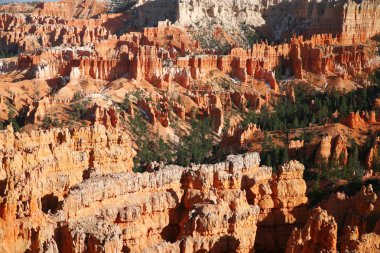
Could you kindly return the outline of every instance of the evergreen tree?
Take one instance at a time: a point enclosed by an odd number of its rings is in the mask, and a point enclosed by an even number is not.
[[[281,158],[280,163],[283,164],[284,164],[289,161],[288,150],[287,148],[283,149],[281,151]]]
[[[270,154],[269,152],[266,158],[266,164],[268,167],[272,167],[272,160]]]
[[[212,146],[211,137],[212,131],[208,120],[200,121],[192,120],[191,125],[191,132],[187,135],[183,137],[177,149],[177,154],[176,152],[177,160],[177,164],[184,166],[188,166],[192,162],[199,164],[208,156],[212,153]]]

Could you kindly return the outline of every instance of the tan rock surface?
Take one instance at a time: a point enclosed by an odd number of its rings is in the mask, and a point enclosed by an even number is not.
[[[288,242],[286,250],[287,253],[306,252],[337,252],[337,233],[338,227],[333,217],[328,215],[326,211],[320,208],[315,208],[311,216],[306,223],[304,228],[299,230],[297,229],[294,230]]]

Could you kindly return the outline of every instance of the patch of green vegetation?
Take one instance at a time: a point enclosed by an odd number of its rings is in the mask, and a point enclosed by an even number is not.
[[[323,191],[320,186],[320,181],[318,177],[314,182],[314,183],[313,187],[309,190],[307,194],[309,207],[314,207],[319,203],[328,195],[327,192],[328,191]]]
[[[153,137],[149,135],[147,123],[142,117],[141,113],[136,113],[135,117],[129,117],[129,121],[133,132],[136,139],[136,143],[138,147],[137,153],[134,159],[134,171],[139,172],[143,171],[143,167],[147,165],[149,162],[158,161],[166,163],[171,162],[173,155],[169,144],[165,142],[162,138],[157,136]]]
[[[223,55],[228,54],[231,48],[231,46],[227,43],[220,40],[214,37],[210,37],[205,35],[199,35],[194,37],[196,38],[196,39],[199,43],[202,49],[213,49],[217,51],[218,53]]]
[[[318,177],[313,183],[313,187],[307,192],[308,202],[309,207],[312,208],[316,206],[324,200],[328,198],[332,193],[337,192],[344,192],[346,195],[351,197],[358,193],[364,185],[367,185],[372,182],[364,182],[362,181],[362,177],[358,176],[351,178],[347,184],[341,185],[337,187],[333,184],[331,184],[324,188],[321,187],[320,182],[320,178]],[[375,185],[378,183],[376,180]]]
[[[70,118],[75,121],[84,119],[86,117],[88,109],[87,108],[87,102],[76,102],[78,103],[71,104],[70,107],[71,111],[70,112]]]
[[[309,132],[303,131],[301,135],[301,140],[303,140],[305,144],[306,143],[310,143],[313,139],[315,135],[315,133],[311,132]]]
[[[176,164],[183,166],[189,166],[191,162],[198,164],[203,162],[211,154],[212,150],[212,130],[210,126],[209,122],[206,118],[206,120],[191,120],[191,132],[183,137],[179,143],[176,154]]]
[[[379,43],[380,43],[380,34],[376,34],[378,35],[375,35],[372,39]]]
[[[45,116],[42,123],[42,127],[48,129],[52,127],[56,127],[60,126],[60,122],[59,121],[57,118],[52,119],[50,116]]]
[[[219,84],[224,90],[230,90],[232,87],[231,81],[227,80],[229,79],[223,78],[222,78]]]
[[[137,2],[136,0],[110,0],[109,2],[108,0],[107,10],[108,8],[108,13],[118,13],[125,12],[132,8]]]
[[[373,73],[369,75],[369,81],[374,84],[380,86],[380,69],[377,69],[377,70],[373,72]]]
[[[0,59],[4,58],[8,58],[13,57],[18,55],[18,53],[16,52],[12,52],[0,51]]]
[[[77,101],[81,99],[81,93],[82,92],[79,91],[75,92],[73,97],[73,101]]]
[[[124,101],[123,99],[122,103],[119,104],[120,108],[125,111],[129,111],[131,108],[130,109],[131,102],[128,96],[125,96]]]
[[[260,43],[263,41],[268,41],[268,39],[271,43],[270,39],[269,39],[259,32],[253,29],[251,26],[247,25],[243,25],[240,27],[246,39],[249,46],[252,46],[253,44]]]
[[[271,167],[275,170],[277,170],[278,166],[285,163],[289,161],[288,149],[284,148],[277,146],[276,146],[269,150],[264,151],[266,152],[261,153],[261,158],[262,164],[264,164],[267,166]]]
[[[326,93],[316,93],[311,94],[302,90],[299,86],[295,88],[295,97],[297,98],[295,103],[288,98],[281,99],[274,105],[275,111],[271,113],[265,105],[259,114],[250,110],[241,124],[246,127],[249,123],[253,123],[259,126],[264,131],[282,130],[308,127],[309,124],[322,125],[331,122],[332,114],[338,111],[340,116],[332,121],[337,122],[341,119],[347,117],[349,112],[364,111],[371,111],[374,100],[380,97],[380,87],[376,86],[369,86],[368,88],[356,90],[342,95],[336,92]]]
[[[5,127],[5,125],[12,125],[14,131],[16,132],[20,131],[23,126],[25,126],[26,122],[26,116],[28,111],[28,107],[24,107],[18,111],[17,111],[15,107],[8,102],[6,102],[9,111],[8,112],[8,120],[3,123],[3,127]]]

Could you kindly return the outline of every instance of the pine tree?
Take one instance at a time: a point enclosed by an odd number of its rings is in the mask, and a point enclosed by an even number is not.
[[[266,159],[266,164],[268,167],[272,167],[272,160],[269,152]]]
[[[280,163],[283,164],[284,164],[289,161],[288,150],[287,148],[286,148],[282,150],[281,153],[281,159]]]
[[[182,138],[181,143],[178,147],[176,155],[177,157],[176,163],[183,166],[188,166],[192,162],[200,164],[212,151],[211,135],[212,131],[208,120],[200,121],[192,120],[191,125],[191,132],[187,135]]]

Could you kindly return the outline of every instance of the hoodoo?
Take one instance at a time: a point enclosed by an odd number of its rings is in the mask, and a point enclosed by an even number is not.
[[[178,252],[182,253],[219,252],[261,253],[380,252],[380,30],[380,0],[323,0],[319,1],[213,0],[65,0],[32,2],[5,0],[0,5],[0,253],[75,253]]]

